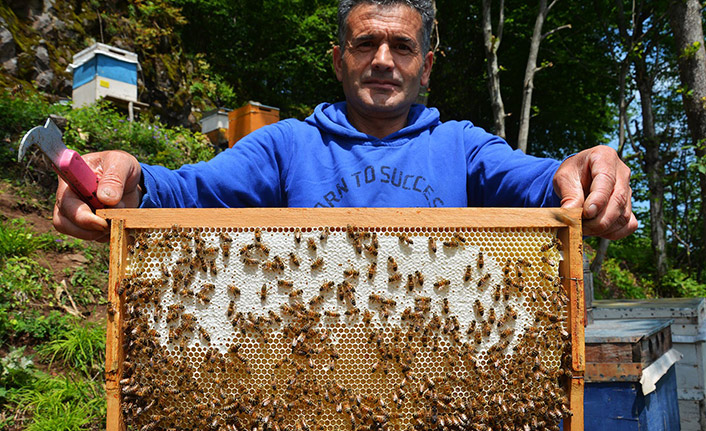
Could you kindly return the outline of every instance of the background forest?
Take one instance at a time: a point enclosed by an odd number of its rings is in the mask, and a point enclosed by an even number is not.
[[[336,41],[336,0],[0,0],[0,164],[0,353],[0,429],[102,429],[105,411],[102,375],[106,287],[107,247],[57,235],[50,222],[56,178],[44,160],[35,153],[20,165],[15,155],[21,135],[53,113],[66,118],[65,143],[81,152],[119,147],[136,154],[141,160],[170,167],[211,157],[218,152],[198,130],[202,114],[217,107],[237,108],[250,100],[281,108],[281,118],[306,118],[319,102],[343,99],[331,67],[330,52]],[[436,0],[437,24],[434,34],[435,62],[430,84],[419,100],[440,110],[443,120],[467,120],[505,137],[511,145],[533,155],[561,158],[594,145],[614,146],[633,171],[634,208],[641,226],[636,234],[616,242],[586,238],[586,246],[598,298],[706,296],[706,59],[703,34],[704,6],[697,0],[591,0],[587,1],[549,0]],[[140,100],[149,105],[134,124],[126,121],[126,115],[107,104],[74,110],[70,107],[71,77],[66,70],[73,54],[99,41],[138,53],[142,69],[138,79]]]

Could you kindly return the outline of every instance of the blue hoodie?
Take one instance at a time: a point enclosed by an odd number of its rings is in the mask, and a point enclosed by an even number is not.
[[[317,106],[314,113],[304,121],[289,119],[258,129],[209,161],[184,166],[173,171],[160,166],[142,165],[145,187],[142,207],[480,207],[515,207],[560,206],[560,201],[553,191],[552,180],[559,165],[558,161],[533,157],[511,148],[506,142],[467,121],[440,122],[438,110],[418,105],[412,105],[406,127],[382,139],[358,131],[347,120],[345,102]]]

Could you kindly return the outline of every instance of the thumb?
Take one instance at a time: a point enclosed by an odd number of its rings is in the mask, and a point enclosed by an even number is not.
[[[134,187],[136,183],[133,178],[135,175],[135,167],[133,163],[137,163],[136,159],[129,154],[117,151],[108,151],[101,154],[101,163],[97,166],[98,174],[100,178],[97,188],[97,195],[100,201],[109,206],[115,206],[121,201],[128,185],[132,183]]]

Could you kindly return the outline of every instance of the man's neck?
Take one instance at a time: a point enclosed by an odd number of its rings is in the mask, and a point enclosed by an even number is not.
[[[348,105],[347,114],[348,121],[359,131],[378,138],[383,139],[391,134],[400,130],[406,126],[409,109],[403,114],[384,116],[368,116],[362,115],[354,109],[350,109],[350,105]]]

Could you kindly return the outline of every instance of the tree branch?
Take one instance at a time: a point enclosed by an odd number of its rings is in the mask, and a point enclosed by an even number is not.
[[[572,26],[571,24],[566,24],[559,27],[553,29],[546,33],[541,36],[541,40],[543,40],[547,37],[558,31],[565,29],[569,29],[573,27]]]

